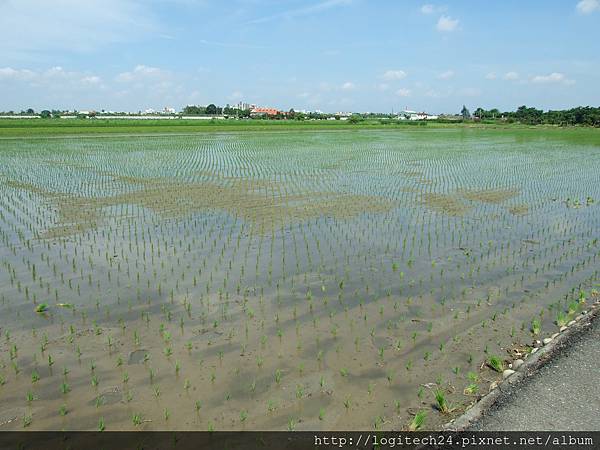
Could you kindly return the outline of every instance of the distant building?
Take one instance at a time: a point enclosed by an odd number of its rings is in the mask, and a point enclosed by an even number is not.
[[[0,119],[37,119],[41,117],[38,115],[14,115],[7,114],[9,115],[0,115]]]
[[[414,120],[412,121],[421,120],[433,120],[438,119],[438,115],[434,115],[423,112],[418,112],[410,110],[404,110],[399,113],[398,118],[402,120]]]
[[[256,105],[240,101],[235,105],[232,106],[233,109],[244,110],[251,110],[256,108]]]
[[[274,108],[254,107],[256,108],[251,109],[250,113],[251,117],[270,117],[278,115],[283,115],[287,114]]]

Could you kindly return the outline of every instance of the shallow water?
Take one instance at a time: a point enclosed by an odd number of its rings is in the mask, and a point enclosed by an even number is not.
[[[462,392],[476,374],[480,394],[499,376],[481,365],[490,354],[508,359],[511,348],[532,342],[531,321],[538,318],[543,336],[557,332],[556,315],[581,308],[580,289],[589,297],[598,282],[598,259],[600,142],[592,129],[584,138],[525,130],[420,130],[414,131],[296,132],[3,140],[0,144],[0,383],[0,429],[96,429],[101,418],[107,429],[401,429],[417,410],[427,411],[426,427],[432,428],[449,419],[433,408],[433,383],[445,390],[456,415],[475,398]],[[47,312],[35,312],[38,305],[47,304]]]

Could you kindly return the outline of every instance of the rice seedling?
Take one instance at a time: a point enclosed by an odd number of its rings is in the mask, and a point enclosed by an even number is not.
[[[443,414],[448,414],[451,410],[447,399],[445,393],[442,389],[437,389],[434,391],[434,395],[436,402],[438,410]]]
[[[393,380],[395,375],[393,370],[391,369],[389,369],[386,373],[386,379],[387,379],[389,384],[392,384]]]
[[[31,391],[27,391],[26,396],[26,400],[29,404],[30,403],[37,399],[37,398]]]
[[[467,395],[473,395],[477,394],[479,390],[479,386],[475,383],[470,383],[464,390],[464,394]]]
[[[142,424],[143,422],[143,417],[141,413],[134,413],[131,418],[132,422],[132,424],[136,427]]]
[[[296,424],[296,420],[293,418],[289,418],[287,428],[288,431],[295,431]]]
[[[531,321],[531,331],[534,336],[536,336],[540,334],[541,330],[541,321],[538,319],[536,318]]]
[[[194,397],[228,399],[209,408],[218,427],[235,428],[250,422],[237,417],[255,402],[289,393],[287,383],[296,388],[299,409],[309,397],[307,384],[319,383],[319,398],[353,390],[359,378],[367,388],[356,401],[358,409],[345,397],[341,421],[384,429],[392,427],[379,408],[387,389],[418,388],[424,377],[451,370],[455,379],[472,368],[475,352],[484,347],[486,365],[494,348],[508,348],[535,328],[521,316],[539,321],[540,336],[547,312],[559,327],[574,318],[591,298],[598,246],[593,240],[598,210],[585,200],[600,195],[593,178],[598,166],[585,155],[590,146],[568,146],[573,157],[549,175],[544,162],[556,156],[535,142],[488,130],[494,137],[431,138],[430,133],[398,139],[371,129],[359,135],[300,134],[222,135],[61,139],[32,141],[9,141],[0,155],[3,177],[0,181],[0,318],[7,363],[0,362],[0,381],[21,393],[55,382],[39,364],[71,368],[55,381],[66,385],[63,393],[79,399],[94,376],[109,386],[119,379],[130,411],[142,411],[149,417],[164,417],[166,393],[181,393],[181,407],[193,409]],[[524,156],[517,149],[527,151],[527,163],[489,179],[489,169],[508,151],[516,163]],[[269,420],[284,427],[290,413],[287,404],[278,409],[269,401]],[[69,421],[96,414],[93,400],[72,409]],[[423,399],[413,395],[397,399],[409,410],[422,407]],[[467,372],[464,394],[475,396],[480,381]],[[44,426],[64,427],[59,414],[44,414]],[[267,370],[276,382],[247,370],[247,358],[255,358],[257,372]],[[59,408],[40,392],[39,408]],[[528,292],[523,301],[505,302],[517,292]],[[160,401],[146,402],[148,394],[163,391]],[[536,184],[535,172],[547,174],[542,188]],[[115,428],[137,427],[126,419]],[[145,389],[144,373],[149,374],[151,390]],[[408,372],[399,378],[399,359]],[[574,162],[591,161],[583,170]],[[331,366],[340,375],[329,380]],[[578,181],[564,175],[577,171]],[[546,220],[561,216],[560,224]],[[398,400],[393,414],[401,414]],[[46,311],[35,312],[45,301]]]
[[[495,371],[501,373],[503,372],[504,368],[504,364],[503,360],[499,357],[494,355],[491,355],[487,360],[487,365]]]
[[[425,422],[426,418],[426,412],[422,411],[418,411],[415,415],[411,421],[408,426],[408,430],[413,432],[416,431],[420,430],[423,426]]]
[[[471,382],[475,383],[479,381],[479,375],[475,372],[473,372],[471,371],[467,373],[467,377]]]
[[[556,322],[557,326],[561,327],[566,325],[568,321],[568,316],[563,312],[558,310],[556,318]]]

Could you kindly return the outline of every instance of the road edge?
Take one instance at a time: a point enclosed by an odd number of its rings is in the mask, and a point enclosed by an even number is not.
[[[505,379],[498,383],[496,387],[469,408],[460,416],[443,425],[440,430],[447,431],[464,431],[479,420],[494,406],[502,399],[504,395],[517,385],[525,382],[541,368],[557,356],[573,342],[583,335],[591,325],[600,315],[600,299],[596,301],[578,315],[566,327],[563,331],[552,335],[551,340],[535,350],[525,358],[523,364]]]

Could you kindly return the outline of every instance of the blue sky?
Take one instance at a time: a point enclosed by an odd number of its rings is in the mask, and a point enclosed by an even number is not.
[[[396,111],[405,107],[432,112],[458,112],[461,106],[512,109],[522,104],[553,110],[579,105],[600,106],[600,0],[551,0],[453,1],[437,2],[409,0],[83,0],[0,0],[0,110],[33,108],[139,110],[169,106],[179,109],[188,104],[231,104],[242,101],[273,107],[333,111]]]

